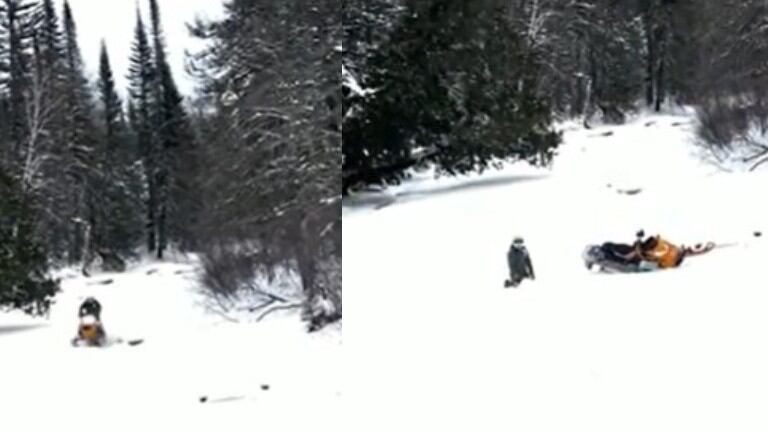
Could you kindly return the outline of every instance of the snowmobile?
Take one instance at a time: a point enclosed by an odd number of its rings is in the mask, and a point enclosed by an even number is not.
[[[77,331],[77,336],[72,341],[72,346],[94,346],[101,347],[106,345],[107,341],[106,333],[102,322],[94,316],[96,315],[88,314],[80,317],[80,322]]]
[[[632,262],[628,261],[620,261],[608,256],[600,245],[588,245],[583,251],[582,256],[585,265],[588,270],[595,268],[602,272],[611,273],[626,273],[655,271],[661,269],[658,265],[652,261],[642,260]],[[713,242],[706,243],[688,247],[683,247],[685,257],[700,255],[709,252],[718,246]]]
[[[584,250],[582,255],[586,268],[591,271],[594,268],[602,272],[611,273],[620,273],[643,272],[655,270],[650,263],[643,264],[643,261],[637,262],[620,262],[608,256],[601,247],[601,245],[588,245]]]
[[[130,346],[135,346],[143,343],[144,339],[132,339],[126,340],[119,337],[112,337],[108,338],[103,324],[101,320],[101,314],[102,308],[100,303],[94,297],[87,297],[78,310],[79,323],[77,331],[77,335],[71,342],[73,346],[77,347],[81,346],[102,347],[125,343]]]

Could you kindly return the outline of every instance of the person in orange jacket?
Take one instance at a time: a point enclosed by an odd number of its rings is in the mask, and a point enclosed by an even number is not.
[[[650,236],[643,241],[639,241],[644,235],[642,229],[638,234],[638,241],[635,243],[636,247],[636,252],[643,260],[653,264],[658,268],[663,269],[673,268],[680,266],[686,257],[705,253],[711,250],[715,247],[714,243],[710,242],[706,244],[698,244],[692,247],[687,247],[683,245],[678,246],[661,237],[660,235]]]
[[[657,235],[647,238],[645,241],[636,243],[637,245],[636,253],[645,261],[650,263],[661,269],[677,267],[683,262],[686,254],[684,248],[679,247],[664,239]]]

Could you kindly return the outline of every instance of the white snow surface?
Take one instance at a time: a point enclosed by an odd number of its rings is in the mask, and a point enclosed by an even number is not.
[[[308,334],[296,313],[274,314],[257,323],[252,320],[234,323],[206,311],[201,302],[194,261],[182,263],[145,263],[124,274],[100,274],[85,278],[72,271],[63,273],[62,291],[48,319],[35,319],[16,313],[0,313],[0,430],[11,432],[44,431],[73,431],[94,428],[105,431],[278,431],[319,430],[316,423],[331,424],[341,418],[341,327],[330,327],[320,332]],[[135,346],[116,344],[105,348],[73,347],[69,343],[76,333],[78,305],[86,296],[94,296],[103,304],[102,319],[110,338],[143,338],[145,343]],[[110,279],[114,282],[107,286],[98,283]]]
[[[768,429],[768,341],[768,288],[764,266],[768,251],[767,240],[752,233],[768,229],[767,172],[727,172],[704,161],[693,141],[694,118],[684,115],[657,115],[640,117],[626,125],[589,129],[565,125],[564,143],[551,171],[515,164],[479,175],[436,179],[423,172],[403,185],[346,199],[343,214],[344,286],[347,298],[347,361],[345,397],[347,420],[361,427],[344,430],[389,431],[756,431]],[[580,258],[585,245],[607,241],[633,242],[635,231],[642,228],[677,243],[691,244],[709,240],[736,245],[687,259],[680,268],[644,274],[603,274],[588,272]],[[516,234],[525,237],[538,279],[524,281],[518,289],[504,289],[507,248]],[[637,195],[618,194],[617,189],[643,189]]]

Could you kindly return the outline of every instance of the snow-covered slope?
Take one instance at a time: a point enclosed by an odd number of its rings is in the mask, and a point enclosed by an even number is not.
[[[259,323],[231,323],[214,314],[207,314],[200,303],[203,299],[196,290],[194,262],[183,264],[148,264],[140,266],[125,274],[103,274],[87,279],[71,273],[65,280],[49,319],[32,319],[13,313],[0,314],[0,430],[12,432],[97,430],[110,431],[277,431],[316,430],[316,422],[328,422],[341,417],[341,331],[335,328],[309,335],[295,314],[273,315]],[[95,296],[103,305],[102,317],[108,334],[126,339],[144,338],[145,342],[139,346],[115,345],[105,348],[72,348],[69,343],[76,331],[78,305],[87,296]]]
[[[513,431],[679,431],[766,430],[768,422],[763,410],[768,402],[768,291],[764,266],[768,245],[752,231],[768,229],[768,177],[763,173],[727,174],[702,161],[692,141],[692,118],[684,115],[646,116],[622,127],[569,128],[552,172],[513,165],[504,170],[469,177],[433,180],[427,174],[383,193],[365,195],[347,202],[343,213],[344,282],[347,299],[346,361],[359,366],[346,371],[348,420],[359,425],[376,416],[366,431],[414,430]],[[653,273],[608,275],[587,272],[580,257],[585,245],[609,240],[631,242],[638,228],[686,244],[709,240],[737,245],[689,259],[678,269]],[[515,234],[526,237],[538,280],[525,282],[516,290],[501,287],[507,273],[505,252]],[[618,192],[628,189],[641,189],[634,196]]]

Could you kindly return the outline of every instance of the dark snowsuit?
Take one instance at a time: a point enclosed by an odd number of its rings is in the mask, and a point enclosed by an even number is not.
[[[517,287],[523,279],[528,278],[534,280],[535,278],[534,272],[530,255],[526,247],[522,244],[513,244],[508,251],[507,256],[510,278],[506,281],[505,286]]]
[[[636,252],[636,247],[632,245],[620,243],[606,242],[601,245],[601,249],[607,259],[623,264],[639,264],[641,257]]]
[[[628,244],[608,242],[602,244],[601,249],[607,259],[623,264],[639,265],[643,261],[645,253],[656,247],[657,241],[656,237],[649,237],[644,240],[639,236],[633,245]]]

